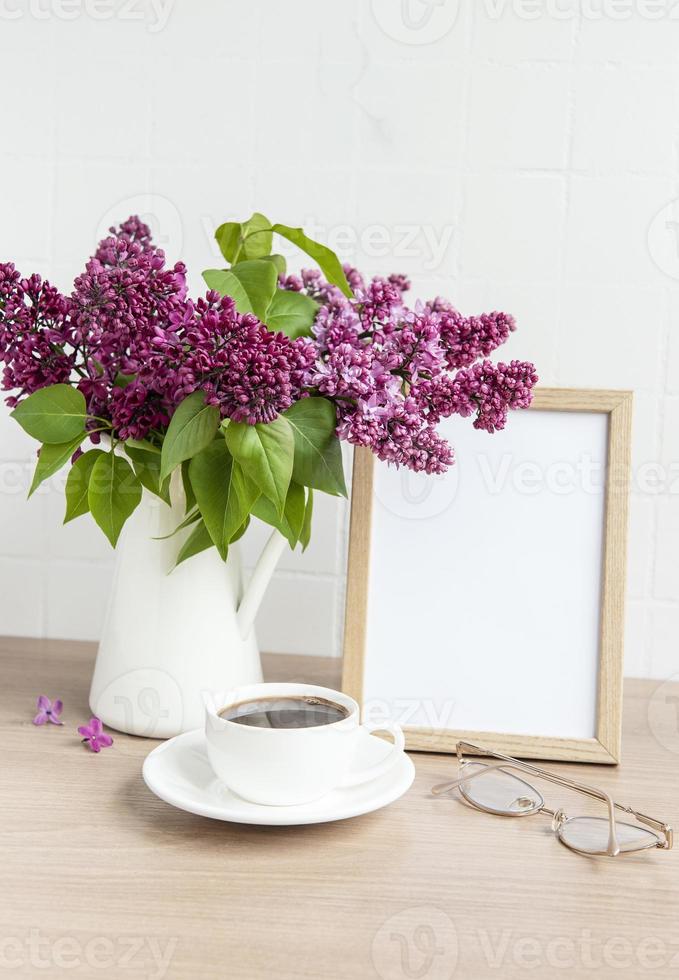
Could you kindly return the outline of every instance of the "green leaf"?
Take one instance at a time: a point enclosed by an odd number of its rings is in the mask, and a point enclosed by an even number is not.
[[[305,234],[302,228],[295,228],[281,224],[274,224],[272,230],[294,244],[316,261],[328,282],[338,286],[347,298],[353,295],[339,259],[335,253],[326,246],[311,239]]]
[[[206,270],[202,275],[209,289],[216,291],[221,296],[231,296],[234,300],[238,313],[249,313],[254,312],[248,295],[240,280],[229,270]]]
[[[79,516],[89,512],[88,491],[92,469],[99,456],[104,454],[102,450],[92,449],[80,456],[73,465],[69,473],[65,487],[66,503],[66,511],[64,519],[64,525]]]
[[[228,451],[225,441],[219,438],[190,461],[190,479],[202,517],[210,535],[224,561],[228,552],[228,543],[245,521],[259,492],[255,485],[244,477],[241,469]]]
[[[153,540],[166,540],[176,535],[180,531],[190,526],[202,518],[199,510],[195,509],[172,531],[166,535],[154,537]]]
[[[240,539],[248,529],[250,522],[250,516],[248,516],[243,524],[236,532],[232,537],[230,543],[234,543]]]
[[[240,464],[246,474],[275,506],[278,514],[282,515],[292,474],[295,442],[292,429],[285,417],[279,415],[272,423],[251,425],[231,421],[225,430],[226,443],[232,455]]]
[[[305,551],[309,544],[311,535],[311,530],[313,511],[313,490],[308,487],[306,505],[303,524],[299,539],[302,546],[302,550]]]
[[[347,495],[344,477],[340,444],[335,434],[336,426],[336,412],[331,402],[321,396],[302,399],[291,406],[284,414],[294,431],[295,453],[293,472],[293,479],[300,484],[320,490],[333,495]]]
[[[51,444],[62,444],[70,441],[85,431],[86,409],[85,399],[80,391],[66,384],[58,384],[40,389],[29,396],[18,405],[11,414],[27,433],[41,442]]]
[[[309,336],[320,304],[302,293],[281,289],[277,289],[270,304],[264,321],[273,332],[280,331],[292,339],[303,336]]]
[[[216,290],[219,294],[232,296],[240,313],[253,312],[262,322],[277,287],[277,270],[273,263],[265,259],[253,259],[239,263],[228,270],[209,270],[203,273],[203,278],[210,289]]]
[[[299,540],[303,527],[305,512],[305,492],[303,487],[296,483],[291,482],[286,500],[284,512],[284,517],[291,531],[292,537],[294,540],[293,548]]]
[[[96,522],[106,535],[111,544],[115,547],[124,523],[138,505],[142,496],[142,486],[129,463],[123,458],[109,451],[96,460],[91,473],[88,495],[89,508]]]
[[[193,456],[209,445],[218,429],[220,413],[218,407],[205,404],[205,394],[201,391],[195,391],[184,399],[176,409],[169,425],[162,447],[160,477],[163,482],[179,463]]]
[[[225,258],[232,264],[246,260],[260,258],[268,255],[271,251],[272,239],[272,226],[268,219],[260,213],[256,212],[245,223],[229,222],[222,224],[215,233],[215,237]]]
[[[284,516],[279,514],[272,502],[262,494],[253,505],[252,514],[260,520],[272,527],[276,528],[290,542],[291,531]]]
[[[175,567],[187,559],[213,546],[213,541],[202,519],[189,536],[180,549],[178,555]]]
[[[28,495],[29,498],[42,483],[65,465],[86,437],[86,432],[82,433],[70,441],[59,444],[48,444],[41,447],[34,475]]]
[[[185,511],[187,514],[193,509],[196,504],[196,501],[194,492],[190,482],[189,469],[190,461],[187,460],[182,463],[181,470],[182,483],[186,502]]]
[[[215,238],[219,246],[222,253],[229,263],[233,262],[239,248],[240,247],[241,223],[237,222],[226,222],[219,226],[215,233]]]
[[[273,237],[272,226],[269,220],[263,214],[256,212],[241,227],[241,248],[233,262],[240,263],[245,260],[261,258],[270,255]]]
[[[253,506],[252,512],[254,516],[268,525],[276,529],[286,538],[291,549],[295,549],[296,539],[292,530],[284,514],[280,515],[270,500],[262,495],[257,500]]]
[[[287,267],[286,259],[281,254],[272,254],[262,257],[267,261],[271,262],[276,269],[278,275],[285,275]]]
[[[230,270],[239,281],[246,292],[253,312],[259,319],[263,321],[273,296],[277,288],[277,270],[273,263],[263,258],[240,262]]]
[[[135,473],[144,487],[164,501],[167,505],[172,505],[169,491],[169,477],[161,482],[160,476],[161,464],[161,455],[157,452],[136,448],[127,442],[125,446],[125,451],[132,461]]]
[[[152,452],[160,455],[161,449],[150,441],[146,439],[139,440],[133,439],[129,439],[125,441],[125,446],[130,448],[143,450],[147,452]]]
[[[305,509],[304,488],[291,482],[287,497],[283,515],[279,515],[271,501],[262,496],[253,504],[252,513],[259,519],[280,531],[287,540],[291,548],[294,549],[300,538],[303,528]]]

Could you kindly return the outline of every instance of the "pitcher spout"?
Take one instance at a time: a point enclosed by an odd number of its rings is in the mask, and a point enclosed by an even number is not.
[[[260,555],[247,588],[240,602],[237,613],[237,622],[240,636],[244,639],[248,636],[253,626],[255,618],[274,571],[287,544],[287,540],[279,531],[274,529]]]

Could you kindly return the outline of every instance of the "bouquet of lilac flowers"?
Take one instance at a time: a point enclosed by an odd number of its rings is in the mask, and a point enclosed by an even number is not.
[[[516,328],[512,317],[500,312],[466,318],[441,298],[409,308],[403,299],[410,283],[399,274],[366,282],[355,269],[342,266],[334,253],[296,229],[254,214],[247,222],[222,224],[215,234],[229,268],[204,272],[208,293],[194,301],[188,297],[183,263],[167,268],[163,251],[153,245],[148,226],[132,216],[101,243],[67,297],[37,275],[23,279],[11,263],[0,264],[0,360],[14,418],[42,444],[30,492],[68,463],[65,522],[89,512],[114,546],[125,522],[141,500],[143,488],[169,503],[171,474],[180,473],[186,500],[184,527],[192,528],[177,558],[181,560],[215,545],[223,559],[254,517],[282,531],[292,547],[309,541],[314,490],[346,495],[339,439],[368,448],[385,462],[429,473],[443,473],[453,462],[453,450],[435,429],[442,418],[474,416],[473,426],[491,432],[504,427],[509,409],[528,407],[537,378],[532,363],[493,363],[485,358]],[[287,276],[284,257],[272,253],[273,235],[282,235],[312,257],[320,268]]]

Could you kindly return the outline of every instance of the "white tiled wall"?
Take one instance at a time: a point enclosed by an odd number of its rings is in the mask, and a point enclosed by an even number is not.
[[[199,289],[199,272],[215,260],[210,234],[220,221],[261,209],[280,221],[305,224],[369,272],[410,272],[417,295],[447,294],[465,311],[504,307],[516,314],[520,327],[505,353],[535,359],[544,384],[633,388],[636,394],[627,673],[663,677],[679,670],[679,450],[679,236],[677,232],[679,188],[679,25],[670,2],[579,0],[444,0],[439,4],[390,0],[228,0],[97,0],[15,0],[0,11],[0,76],[2,91],[0,254],[67,287],[109,222],[142,210],[172,258],[184,258]],[[61,528],[61,497],[49,487],[25,503],[32,447],[3,411],[0,415],[0,633],[96,638],[112,567],[108,547],[86,518]],[[339,653],[347,509],[333,500],[319,500],[312,547],[305,556],[285,555],[258,622],[261,644],[268,649]],[[251,564],[263,539],[254,534],[245,549]]]

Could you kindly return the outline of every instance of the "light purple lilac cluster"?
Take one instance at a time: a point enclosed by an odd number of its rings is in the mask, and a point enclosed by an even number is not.
[[[232,299],[212,292],[195,301],[188,297],[184,264],[166,267],[164,252],[153,245],[149,227],[132,216],[101,243],[67,298],[36,274],[24,280],[11,263],[0,264],[0,361],[3,365],[2,384],[11,407],[40,387],[63,382],[76,384],[85,396],[94,429],[105,419],[119,439],[143,438],[153,431],[163,433],[177,405],[190,393],[201,389],[224,417],[253,424],[270,422],[302,397],[319,393],[336,405],[339,438],[370,448],[381,460],[430,473],[442,472],[454,461],[451,447],[436,431],[436,424],[452,415],[475,416],[474,426],[492,432],[503,427],[509,410],[528,406],[537,378],[532,364],[516,361],[494,364],[485,358],[516,328],[512,317],[499,312],[466,318],[441,299],[407,308],[403,298],[410,285],[403,275],[365,281],[354,268],[344,269],[355,296],[349,300],[314,269],[280,279],[282,288],[304,292],[320,303],[311,338],[292,339],[270,330],[251,314],[239,314]]]
[[[344,268],[356,297],[347,300],[340,291],[324,282],[315,270],[280,280],[285,289],[302,290],[322,304],[314,326],[317,360],[307,377],[307,386],[334,400],[337,408],[339,437],[357,445],[367,446],[382,460],[429,473],[443,472],[454,461],[451,446],[436,433],[436,424],[456,413],[464,417],[475,415],[474,427],[492,432],[504,427],[509,409],[528,407],[537,378],[534,366],[528,362],[492,363],[486,356],[504,342],[515,328],[514,318],[501,312],[466,318],[441,298],[409,309],[402,298],[410,285],[405,277],[396,275],[365,282],[355,268]]]

